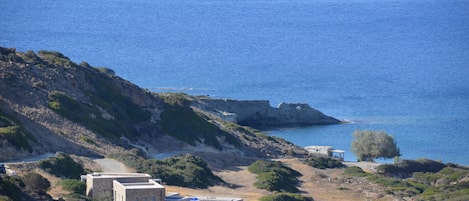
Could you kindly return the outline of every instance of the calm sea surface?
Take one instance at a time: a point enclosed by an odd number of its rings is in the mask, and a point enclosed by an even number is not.
[[[248,0],[177,0],[165,1],[143,0],[71,0],[67,1],[49,0],[2,0],[0,4],[0,46],[15,47],[20,51],[33,50],[55,50],[63,53],[76,62],[86,61],[94,66],[104,66],[114,69],[118,75],[142,87],[155,91],[170,91],[209,95],[213,97],[244,99],[267,99],[274,106],[281,102],[305,102],[329,115],[354,122],[350,124],[279,130],[271,131],[271,135],[280,136],[299,145],[327,145],[346,150],[346,160],[357,160],[350,151],[351,133],[357,129],[384,130],[394,136],[405,159],[427,158],[469,165],[469,0]]]

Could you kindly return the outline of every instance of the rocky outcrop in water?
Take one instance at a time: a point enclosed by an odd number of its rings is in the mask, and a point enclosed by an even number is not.
[[[204,111],[208,111],[211,113],[216,115],[225,120],[247,126],[263,129],[285,127],[291,127],[317,125],[334,124],[342,123],[341,121],[332,117],[328,116],[306,104],[300,103],[282,103],[277,107],[271,107],[268,100],[243,100],[221,99],[214,99],[206,97],[199,97],[191,104],[195,107]]]

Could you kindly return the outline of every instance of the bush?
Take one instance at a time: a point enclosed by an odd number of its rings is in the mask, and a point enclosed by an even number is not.
[[[439,162],[426,159],[421,159],[415,161],[405,160],[395,165],[382,165],[378,167],[378,174],[374,174],[366,173],[358,167],[352,167],[344,169],[344,174],[354,176],[366,177],[370,181],[385,187],[385,191],[398,197],[413,197],[417,200],[466,200],[469,192],[469,182],[464,180],[469,176],[469,172],[466,168],[455,165],[448,167],[444,167],[445,165]]]
[[[338,160],[334,158],[324,157],[314,157],[304,160],[304,162],[310,166],[321,169],[332,168],[338,168],[345,167],[345,165],[343,164]]]
[[[62,92],[54,91],[49,94],[49,107],[58,114],[70,120],[83,124],[84,126],[102,136],[112,139],[116,139],[124,135],[132,139],[136,138],[139,134],[134,126],[135,123],[148,120],[150,116],[149,113],[132,103],[128,98],[115,94],[110,87],[104,87],[105,81],[99,85],[99,91],[92,93],[88,93],[91,99],[94,104],[88,104],[82,103],[68,96]],[[103,117],[102,112],[103,109],[110,114],[113,118],[111,119]]]
[[[0,177],[0,195],[5,195],[2,197],[0,197],[0,200],[4,200],[7,201],[11,200],[16,201],[20,201],[22,198],[22,192],[18,185],[20,185],[24,186],[23,182],[13,177]]]
[[[367,173],[363,171],[364,170],[359,167],[353,166],[352,167],[348,167],[344,169],[344,173],[343,174],[345,175],[359,177],[365,177],[371,175],[370,173]]]
[[[188,154],[181,156],[174,157],[161,160],[152,159],[146,160],[137,154],[122,153],[118,154],[113,154],[108,156],[123,162],[128,166],[134,168],[139,172],[151,174],[155,178],[159,178],[169,185],[179,186],[193,188],[205,188],[224,182],[222,179],[212,173],[205,161],[198,157]]]
[[[33,149],[29,142],[31,141],[36,142],[37,142],[36,138],[29,132],[25,129],[20,121],[13,117],[7,114],[0,110],[0,140],[4,139],[10,143],[14,146],[19,149],[22,149],[31,152],[33,151]]]
[[[256,176],[257,180],[254,184],[257,188],[264,189],[271,191],[281,191],[295,193],[300,191],[295,187],[298,183],[297,177],[301,176],[300,173],[284,165],[280,162],[276,161],[270,161],[258,160],[249,166],[248,169],[251,172],[258,175]]]
[[[86,183],[78,180],[70,179],[66,179],[61,181],[60,180],[60,184],[64,190],[66,190],[72,193],[80,194],[81,195],[85,195],[86,189]]]
[[[50,157],[46,159],[38,161],[38,167],[51,174],[55,175],[59,177],[72,178],[80,178],[81,175],[85,173],[84,169],[83,169],[82,165],[74,161],[69,155],[59,152],[58,152],[55,157]]]
[[[435,161],[426,159],[421,159],[419,160],[403,160],[399,163],[394,165],[389,165],[389,164],[378,166],[377,170],[381,174],[398,175],[402,177],[411,177],[414,172],[430,172],[434,173],[439,171],[446,167],[446,165],[440,162]]]
[[[400,155],[400,151],[393,137],[382,131],[357,130],[353,133],[354,139],[351,144],[351,148],[352,150],[360,161],[372,161],[377,158],[392,158]]]
[[[162,96],[166,103],[161,118],[160,125],[162,130],[167,134],[177,138],[178,139],[192,145],[196,145],[196,142],[208,145],[220,150],[222,149],[221,145],[218,140],[218,138],[222,138],[227,142],[235,146],[239,146],[241,144],[237,138],[213,124],[207,121],[202,114],[199,114],[193,111],[189,106],[189,100],[184,96],[180,94],[168,95]]]
[[[40,51],[38,51],[38,55],[44,60],[48,62],[50,64],[57,65],[65,67],[77,67],[77,64],[76,64],[70,60],[70,59],[59,52],[42,50]]]
[[[309,197],[305,197],[300,195],[289,193],[279,193],[277,194],[265,196],[260,198],[260,201],[313,201],[313,198]]]
[[[39,174],[37,173],[31,172],[33,173],[29,173],[24,176],[23,180],[25,184],[27,189],[32,192],[40,193],[44,193],[50,188],[50,184],[49,181]]]

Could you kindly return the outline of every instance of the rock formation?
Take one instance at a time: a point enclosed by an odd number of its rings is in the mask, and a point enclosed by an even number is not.
[[[204,111],[208,111],[216,115],[225,120],[243,125],[261,129],[285,127],[305,126],[314,125],[337,124],[341,122],[341,121],[326,115],[319,111],[311,107],[307,104],[297,103],[282,103],[277,107],[271,107],[268,100],[243,100],[221,99],[214,99],[206,97],[198,97],[192,104],[192,106]]]

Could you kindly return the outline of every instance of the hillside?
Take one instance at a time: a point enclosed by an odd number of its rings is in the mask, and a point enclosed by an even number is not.
[[[303,149],[283,140],[267,136],[255,130],[222,119],[206,111],[191,107],[196,97],[179,94],[154,94],[119,77],[110,69],[93,67],[85,62],[76,64],[61,53],[49,51],[40,51],[36,53],[32,51],[19,52],[11,48],[0,48],[0,122],[1,130],[0,141],[2,148],[0,152],[0,161],[16,159],[31,155],[60,152],[93,157],[100,157],[111,153],[128,151],[137,148],[150,155],[174,151],[181,151],[197,153],[214,153],[222,159],[224,155],[241,156],[246,158],[271,157],[275,158],[289,155],[302,155],[306,153]]]
[[[0,175],[0,200],[54,200],[49,196],[34,188],[35,183],[28,179],[33,176],[40,179],[39,173],[54,183],[48,193],[61,198],[64,185],[56,185],[66,178],[71,178],[75,184],[86,185],[76,179],[84,172],[101,171],[90,158],[110,157],[118,160],[134,171],[148,173],[157,178],[162,178],[168,185],[168,189],[180,191],[186,195],[213,195],[238,197],[240,190],[246,200],[257,200],[264,196],[286,196],[291,191],[318,200],[467,200],[469,190],[469,168],[425,159],[415,160],[399,160],[394,164],[373,164],[373,168],[358,168],[371,164],[348,163],[346,168],[337,160],[311,156],[302,148],[282,139],[265,135],[261,132],[248,126],[263,128],[278,125],[286,126],[339,123],[336,119],[327,116],[305,104],[283,104],[276,108],[270,107],[267,101],[242,101],[190,96],[186,94],[157,94],[141,88],[119,77],[110,69],[93,67],[85,62],[76,64],[61,53],[48,51],[29,52],[18,52],[14,49],[0,47],[0,162],[48,153],[56,153],[54,157],[31,163],[12,163],[9,172],[16,170],[19,176]],[[274,171],[252,173],[249,166],[260,159],[278,159],[264,164],[280,164]],[[152,158],[180,155],[157,161]],[[285,188],[285,181],[292,182],[289,189]],[[296,173],[291,176],[282,176],[291,171]],[[271,186],[281,187],[269,192]],[[269,124],[269,119],[278,124]],[[77,198],[85,198],[81,193]]]

